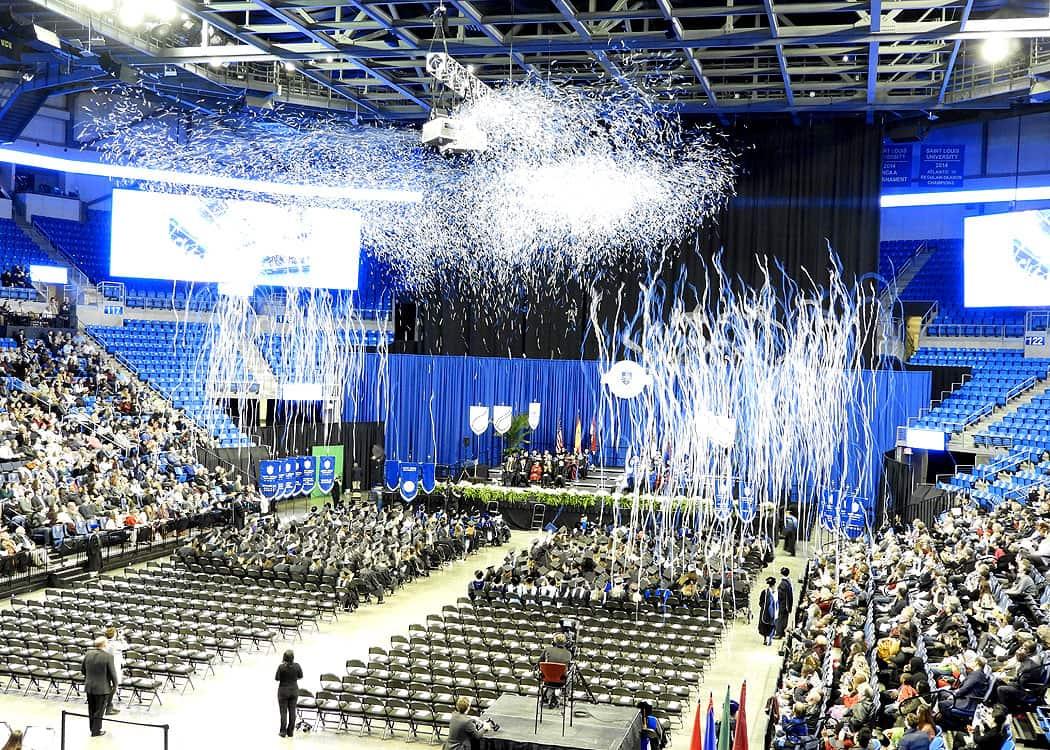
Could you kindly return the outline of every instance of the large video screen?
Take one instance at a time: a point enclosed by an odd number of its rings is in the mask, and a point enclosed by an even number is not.
[[[360,216],[354,211],[317,207],[295,207],[254,201],[214,199],[197,196],[114,189],[110,269],[113,277],[126,277],[226,283],[239,288],[250,286],[288,286],[357,290],[360,253]]]
[[[1031,210],[965,218],[964,227],[964,302],[967,307],[1029,307],[1050,305],[1050,210]]]

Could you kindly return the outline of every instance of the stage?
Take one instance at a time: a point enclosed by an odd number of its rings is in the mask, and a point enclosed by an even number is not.
[[[639,745],[641,715],[637,709],[576,701],[573,726],[569,726],[567,717],[563,737],[561,715],[559,710],[545,710],[543,723],[539,725],[538,733],[534,732],[535,699],[505,693],[484,713],[484,717],[492,717],[501,729],[483,736],[482,750],[635,750]]]

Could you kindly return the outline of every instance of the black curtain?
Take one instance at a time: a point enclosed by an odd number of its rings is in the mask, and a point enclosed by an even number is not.
[[[276,456],[310,455],[314,445],[342,445],[344,454],[343,461],[343,475],[339,477],[342,488],[348,490],[356,486],[366,489],[382,482],[382,460],[375,461],[374,453],[377,447],[381,453],[384,442],[385,427],[383,422],[342,422],[328,425],[316,423],[282,424],[248,428],[249,435],[260,444],[273,448]]]
[[[940,400],[942,391],[950,391],[953,385],[962,381],[963,376],[972,373],[972,367],[956,366],[905,365],[905,369],[909,371],[927,371],[931,373],[931,400]]]
[[[828,244],[841,258],[844,278],[851,280],[877,270],[879,234],[879,199],[881,171],[881,130],[857,118],[793,124],[788,120],[765,120],[734,128],[726,135],[727,147],[740,154],[736,194],[709,226],[699,227],[670,253],[658,273],[663,281],[672,284],[680,278],[698,286],[712,256],[721,251],[723,268],[749,286],[760,280],[760,256],[776,259],[790,276],[802,282],[806,274],[818,284],[826,283],[830,271]],[[582,283],[557,283],[546,288],[507,290],[504,299],[494,299],[491,290],[464,286],[443,290],[419,302],[420,352],[440,354],[545,358],[594,357],[596,349],[589,325],[590,297]],[[654,274],[625,257],[615,268],[593,269],[603,295],[598,317],[600,322],[631,315],[636,309],[641,282]]]

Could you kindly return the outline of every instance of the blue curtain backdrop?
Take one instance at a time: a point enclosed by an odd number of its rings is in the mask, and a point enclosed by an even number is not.
[[[531,437],[531,446],[541,450],[554,447],[558,422],[560,418],[566,446],[572,446],[577,415],[581,421],[584,445],[589,445],[591,422],[596,417],[600,386],[598,364],[590,360],[548,360],[441,356],[389,355],[386,381],[380,378],[378,356],[369,355],[361,389],[347,401],[344,417],[348,421],[384,421],[387,458],[453,464],[478,458],[484,463],[498,463],[503,443],[491,428],[477,438],[468,427],[469,406],[510,405],[515,413],[526,413],[532,400],[541,403],[540,425]],[[878,407],[869,423],[880,453],[893,446],[897,428],[929,404],[930,372],[870,371],[864,377],[875,380]],[[873,498],[881,465],[881,455],[870,457],[870,477],[850,476],[849,485],[868,487],[864,494]],[[599,424],[599,451],[622,460],[622,450],[601,444]],[[854,436],[858,435],[864,415],[858,411],[854,419]],[[857,447],[861,443],[855,436],[850,442]]]

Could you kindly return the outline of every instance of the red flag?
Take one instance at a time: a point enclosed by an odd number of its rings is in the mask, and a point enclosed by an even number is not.
[[[748,738],[745,707],[746,703],[746,680],[742,684],[738,710],[737,712],[735,732],[733,746],[733,750],[748,750]]]
[[[696,711],[692,730],[689,750],[702,750],[701,725],[701,701],[697,700]]]
[[[597,451],[596,419],[593,416],[590,427],[590,452],[594,455]]]

